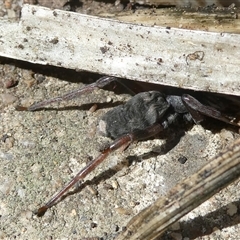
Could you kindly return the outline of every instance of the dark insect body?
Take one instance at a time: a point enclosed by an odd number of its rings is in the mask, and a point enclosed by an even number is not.
[[[143,131],[147,128],[157,123],[162,125],[161,126],[165,129],[177,121],[181,119],[189,121],[193,120],[196,124],[204,120],[204,115],[235,125],[238,125],[233,117],[228,116],[211,107],[202,104],[192,96],[185,94],[181,96],[171,95],[167,96],[160,92],[156,91],[150,91],[148,92],[143,92],[136,95],[124,104],[114,108],[105,114],[100,121],[100,131],[108,137],[115,139],[122,136],[122,135],[142,130]]]
[[[205,115],[236,126],[240,126],[240,122],[236,118],[222,113],[218,110],[210,106],[204,105],[192,96],[185,94],[181,96],[167,95],[157,91],[150,91],[148,92],[143,92],[136,95],[126,103],[111,110],[103,116],[100,122],[100,131],[104,133],[107,136],[115,139],[109,146],[102,150],[99,156],[87,164],[64,188],[42,207],[37,210],[36,214],[39,216],[43,216],[47,209],[52,207],[72,186],[91,172],[112,152],[122,147],[127,147],[134,141],[143,140],[151,137],[166,129],[177,121],[183,118],[188,121],[192,120],[196,123],[202,122]],[[18,107],[18,110],[24,110],[33,111],[44,107],[49,104],[65,100],[69,100],[87,92],[91,92],[96,88],[101,88],[113,81],[118,80],[114,77],[103,77],[93,83],[59,97],[50,99],[34,104],[27,108],[23,107]]]

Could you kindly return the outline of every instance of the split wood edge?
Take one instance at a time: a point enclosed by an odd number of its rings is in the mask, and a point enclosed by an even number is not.
[[[140,212],[140,213],[131,219],[126,228],[126,230],[119,235],[115,240],[146,240],[155,239],[160,236],[175,222],[218,192],[235,180],[240,176],[240,139],[238,139],[224,151],[220,153],[210,161],[211,162],[197,172],[172,188],[165,197],[161,197],[148,207]]]

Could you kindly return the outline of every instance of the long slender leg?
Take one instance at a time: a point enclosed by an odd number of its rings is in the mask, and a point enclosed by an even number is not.
[[[40,217],[44,215],[47,210],[57,203],[58,200],[76,183],[80,180],[83,179],[101,163],[109,154],[123,146],[129,146],[133,141],[145,139],[155,135],[164,129],[164,127],[160,124],[156,124],[149,127],[144,130],[140,130],[135,132],[124,135],[116,140],[101,152],[99,156],[95,159],[90,162],[81,170],[78,173],[69,183],[65,185],[61,191],[54,196],[43,206],[37,210],[36,214]]]
[[[187,94],[185,94],[182,96],[182,100],[186,107],[193,116],[193,119],[195,115],[196,117],[195,121],[197,122],[202,120],[203,119],[202,116],[203,115],[214,118],[232,125],[239,126],[240,126],[240,122],[236,122],[236,118],[227,115],[222,113],[216,109],[209,106],[204,105],[199,102],[198,100],[191,96]]]
[[[47,100],[36,103],[27,108],[25,107],[19,106],[18,105],[17,110],[24,111],[22,110],[32,111],[43,108],[43,107],[53,103],[56,103],[62,101],[70,100],[79,96],[86,93],[91,92],[95,89],[98,88],[102,88],[107,85],[111,82],[118,79],[116,77],[106,76],[104,76],[93,83],[85,86],[76,90],[70,92],[59,97],[48,99]]]

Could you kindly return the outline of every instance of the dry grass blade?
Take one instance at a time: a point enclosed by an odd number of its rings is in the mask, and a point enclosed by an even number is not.
[[[129,239],[130,240],[139,239],[149,240],[161,236],[169,226],[178,220],[183,216],[198,206],[217,192],[229,184],[240,176],[240,139],[238,139],[224,151],[211,160],[209,164],[208,164],[196,173],[183,181],[177,185],[169,192],[167,196],[159,198],[158,200],[134,217],[128,224],[125,231],[120,234],[117,238],[117,240]]]

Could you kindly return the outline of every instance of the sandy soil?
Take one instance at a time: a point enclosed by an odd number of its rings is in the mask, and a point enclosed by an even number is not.
[[[101,148],[110,140],[99,135],[97,129],[97,125],[100,118],[106,111],[132,97],[123,90],[118,91],[114,85],[108,89],[116,91],[99,90],[74,100],[53,105],[46,109],[34,112],[19,112],[14,109],[16,105],[29,105],[34,102],[50,97],[56,96],[96,80],[99,76],[88,73],[77,73],[73,71],[51,67],[35,66],[6,59],[0,59],[0,122],[0,239],[113,239],[122,229],[133,216],[160,196],[165,195],[169,189],[182,179],[197,171],[222,149],[226,147],[239,136],[234,128],[216,122],[203,125],[196,125],[189,129],[170,129],[165,136],[132,144],[126,151],[113,153],[106,161],[87,177],[87,184],[79,191],[69,196],[52,208],[41,218],[36,217],[32,212],[43,204],[67,182],[91,159],[97,156]],[[161,239],[239,239],[240,231],[239,217],[240,205],[239,199],[240,193],[240,181],[236,181],[228,187],[220,192],[175,224]],[[16,17],[20,8],[20,1],[0,1],[1,17]],[[184,157],[188,160],[183,165],[179,160]],[[91,108],[97,103],[97,110],[93,112]],[[103,3],[95,2],[93,4],[105,6]],[[108,3],[106,8],[115,6]],[[56,2],[50,1],[58,5],[60,1]]]

